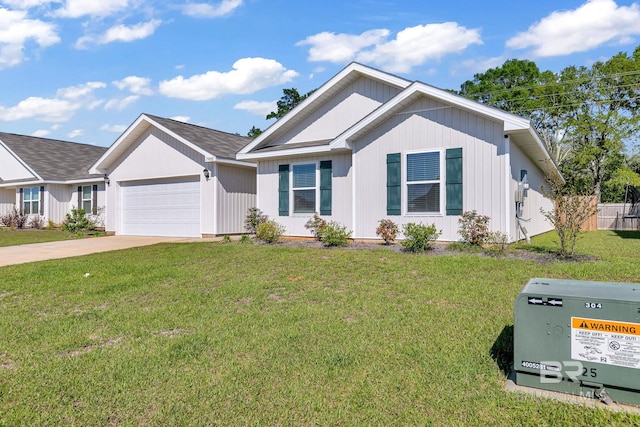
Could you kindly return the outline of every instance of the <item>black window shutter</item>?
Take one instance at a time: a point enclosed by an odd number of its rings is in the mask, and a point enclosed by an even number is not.
[[[320,161],[320,215],[332,215],[332,161]]]
[[[23,190],[25,189],[21,188],[19,190],[19,202],[18,211],[22,213],[24,210],[23,202],[24,202]]]
[[[463,173],[462,148],[446,149],[446,215],[461,215],[463,211]]]
[[[387,154],[386,164],[387,170],[387,215],[401,215],[401,157],[400,153],[393,153],[391,154]]]
[[[94,184],[92,187],[92,214],[97,214],[97,207],[98,199],[97,201],[98,189],[98,185]]]
[[[78,186],[77,189],[77,209],[81,209],[83,208],[82,201],[82,186]]]
[[[279,216],[289,216],[289,167],[288,163],[283,165],[279,165],[279,189],[278,193],[279,197]]]
[[[44,186],[40,186],[40,196],[39,211],[39,215],[44,215],[44,192],[45,188]]]

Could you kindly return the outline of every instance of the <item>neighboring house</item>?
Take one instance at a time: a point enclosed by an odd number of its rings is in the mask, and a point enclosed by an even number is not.
[[[256,163],[236,160],[236,153],[249,142],[248,138],[152,115],[142,114],[91,167],[91,173],[108,176],[106,191],[107,195],[106,231],[121,235],[145,235],[201,237],[244,232],[244,222],[248,209],[256,205]]]
[[[107,148],[83,144],[0,132],[0,215],[15,208],[30,215],[39,215],[46,221],[50,220],[57,224],[63,222],[71,209],[80,207],[93,216],[100,226],[102,210],[105,204],[104,193],[105,184],[103,175],[88,173],[89,167],[105,152]]]
[[[355,238],[377,238],[375,231],[380,219],[388,218],[401,225],[411,222],[436,225],[443,232],[439,240],[458,241],[458,220],[464,211],[476,210],[478,214],[490,216],[490,230],[504,232],[512,242],[524,236],[517,222],[525,224],[529,236],[553,229],[540,212],[540,208],[549,209],[553,206],[540,192],[546,173],[559,174],[529,120],[487,106],[419,82],[412,82],[353,62],[239,152],[237,158],[257,162],[258,208],[284,226],[288,236],[311,236],[304,224],[317,212],[325,220],[334,220],[346,226]],[[529,188],[518,193],[518,183],[523,187],[523,180]]]

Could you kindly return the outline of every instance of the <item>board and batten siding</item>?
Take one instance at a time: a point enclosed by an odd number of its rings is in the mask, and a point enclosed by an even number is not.
[[[376,80],[360,77],[336,94],[326,103],[306,117],[292,129],[277,139],[286,144],[293,144],[301,142],[329,140],[333,139],[398,93],[400,89]]]
[[[47,184],[45,187],[45,212],[47,219],[52,221],[57,224],[61,224],[66,218],[66,214],[70,212],[73,208],[77,207],[77,199],[73,199],[72,194],[74,194],[76,186],[65,184]]]
[[[505,198],[506,172],[506,157],[504,151],[503,124],[478,115],[442,103],[423,96],[404,108],[402,112],[396,114],[355,142],[356,199],[355,204],[355,238],[377,238],[375,231],[381,218],[390,218],[400,226],[410,222],[436,225],[441,232],[440,241],[458,241],[458,215],[445,215],[446,199],[441,206],[442,214],[424,215],[406,214],[405,153],[412,151],[440,150],[443,158],[448,148],[462,148],[463,174],[463,211],[476,210],[479,214],[491,216],[491,228],[505,232],[506,202]],[[401,153],[402,173],[402,216],[388,216],[386,209],[386,155],[390,153]],[[442,164],[440,191],[445,194],[445,163],[443,159]]]
[[[319,165],[320,161],[332,160],[332,213],[321,217],[327,221],[337,221],[349,230],[353,230],[352,215],[352,178],[351,153],[342,154],[302,157],[283,160],[259,161],[257,174],[258,196],[257,207],[272,219],[285,226],[286,230],[284,236],[297,236],[312,237],[311,233],[304,226],[313,214],[291,214],[287,216],[280,216],[278,203],[279,173],[278,175],[279,165],[284,164],[290,165],[308,163],[315,163]],[[316,169],[317,180],[319,181],[319,169]],[[292,203],[290,199],[290,210],[292,210]]]
[[[4,215],[13,209],[16,205],[16,190],[8,190],[0,188],[0,215]]]
[[[521,171],[526,169],[530,189],[526,191],[522,213],[525,228],[530,236],[540,234],[548,231],[553,230],[553,226],[544,216],[540,210],[550,211],[553,207],[553,202],[544,196],[542,188],[545,183],[545,177],[544,172],[525,155],[515,143],[510,142],[510,161],[511,165],[510,194],[512,210],[514,214],[509,233],[512,241],[519,239],[524,239],[525,236],[517,230],[517,222],[515,218],[515,197],[517,185],[521,178]]]
[[[255,169],[251,168],[227,166],[228,165],[216,165],[216,207],[217,213],[216,217],[217,225],[216,230],[218,234],[235,234],[245,232],[244,227],[244,221],[247,215],[249,208],[256,206],[256,176]]]

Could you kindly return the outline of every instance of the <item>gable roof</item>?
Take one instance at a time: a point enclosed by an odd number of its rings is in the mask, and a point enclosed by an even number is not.
[[[148,114],[141,114],[129,127],[91,167],[92,172],[97,173],[106,169],[112,164],[145,132],[152,126],[161,130],[204,156],[206,162],[218,162],[237,163],[241,165],[256,167],[252,162],[236,162],[236,153],[249,142],[250,138],[179,121]]]
[[[36,137],[0,132],[0,143],[16,155],[24,165],[36,175],[33,179],[47,181],[74,181],[99,177],[89,173],[89,168],[108,148],[72,142]]]
[[[294,117],[314,102],[321,102],[321,98],[308,98],[268,129],[240,152],[237,158],[248,159],[272,158],[294,155],[305,155],[322,152],[351,150],[351,142],[363,135],[422,96],[426,96],[447,104],[503,123],[505,135],[509,135],[510,139],[524,151],[527,156],[538,163],[541,169],[551,168],[554,173],[560,174],[530,120],[524,118],[418,81],[410,82],[405,80],[406,84],[400,92],[332,140],[316,141],[286,145],[278,145],[272,144],[279,133],[278,128],[287,126],[285,119],[298,123]],[[331,96],[340,90],[340,86],[346,77],[355,73],[377,79],[388,79],[389,84],[401,84],[396,77],[357,63],[352,63],[322,87],[324,97]]]
[[[403,78],[374,69],[355,62],[352,62],[346,67],[316,90],[287,114],[278,120],[239,152],[237,158],[251,158],[246,156],[249,153],[265,149],[272,152],[269,142],[288,131],[301,122],[329,99],[353,82],[363,76],[373,80],[377,80],[398,88],[403,89],[409,86],[411,82]],[[295,143],[299,148],[306,144]],[[317,143],[311,142],[310,146],[317,146]]]

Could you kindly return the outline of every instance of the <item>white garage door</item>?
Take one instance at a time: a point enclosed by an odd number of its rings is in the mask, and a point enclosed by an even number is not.
[[[200,187],[199,176],[185,179],[166,181],[127,182],[122,184],[121,191],[121,216],[122,234],[128,235],[201,237],[200,224]]]

